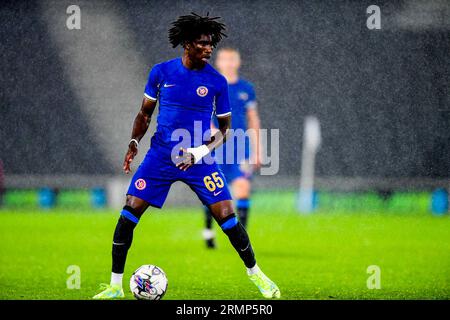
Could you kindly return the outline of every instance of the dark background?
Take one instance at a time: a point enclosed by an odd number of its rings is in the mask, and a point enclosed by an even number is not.
[[[181,54],[180,49],[172,49],[167,40],[167,30],[171,21],[191,11],[221,16],[228,27],[228,38],[220,45],[235,46],[240,50],[243,58],[242,75],[255,84],[263,128],[280,128],[280,175],[299,175],[304,116],[316,115],[321,122],[323,143],[317,157],[317,174],[321,176],[376,177],[450,177],[450,99],[449,88],[450,68],[449,59],[450,45],[447,18],[449,3],[440,1],[430,15],[434,20],[426,25],[401,26],[399,17],[420,1],[169,1],[127,1],[87,2],[79,1],[82,13],[105,8],[116,13],[126,24],[126,29],[132,32],[136,52],[148,65],[142,65],[142,89],[149,69],[154,64]],[[98,128],[91,126],[79,94],[69,84],[70,75],[64,68],[65,57],[54,42],[42,12],[42,6],[54,6],[64,18],[66,6],[77,2],[41,2],[3,1],[0,8],[1,67],[0,78],[0,158],[3,162],[6,174],[118,174],[116,164],[122,159],[112,159],[102,152],[96,137]],[[382,30],[368,30],[366,26],[366,8],[373,3],[381,7]],[[87,20],[79,32],[87,36],[93,32]],[[112,115],[98,114],[107,121]],[[130,123],[126,122],[127,130],[131,130]]]

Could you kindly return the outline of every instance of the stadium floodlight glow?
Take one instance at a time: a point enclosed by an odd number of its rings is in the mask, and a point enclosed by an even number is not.
[[[314,116],[306,116],[304,124],[303,147],[300,180],[300,187],[298,195],[297,207],[300,212],[308,213],[313,211],[314,207],[314,179],[315,159],[318,148],[319,149],[321,142],[321,133],[319,120]]]

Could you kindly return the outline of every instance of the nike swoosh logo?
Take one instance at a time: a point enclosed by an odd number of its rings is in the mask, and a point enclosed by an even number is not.
[[[249,243],[246,248],[242,249],[239,250],[242,252],[248,249],[250,244],[251,243]]]
[[[216,196],[220,194],[223,190],[220,191],[216,193],[217,192],[214,192],[214,196]]]
[[[164,84],[164,86],[165,88],[170,87],[172,87],[176,85],[174,84]]]

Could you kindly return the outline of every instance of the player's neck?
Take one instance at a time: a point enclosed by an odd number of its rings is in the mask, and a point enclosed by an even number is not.
[[[195,61],[188,56],[185,52],[182,57],[182,63],[187,69],[194,70],[199,70],[204,68],[206,64],[207,63],[201,60],[199,61]]]
[[[233,84],[237,83],[239,79],[239,75],[237,73],[235,74],[223,74],[226,79],[228,84]]]

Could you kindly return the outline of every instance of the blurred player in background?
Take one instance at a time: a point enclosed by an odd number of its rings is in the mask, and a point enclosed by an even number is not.
[[[241,63],[240,54],[237,49],[227,47],[219,49],[216,56],[216,66],[218,70],[226,79],[228,84],[230,103],[232,111],[232,130],[240,129],[244,131],[250,128],[252,133],[245,138],[245,143],[243,141],[231,136],[217,152],[218,155],[222,152],[222,161],[219,166],[225,176],[227,183],[231,185],[234,200],[239,219],[243,226],[247,227],[248,216],[250,207],[251,181],[253,171],[260,168],[261,164],[261,148],[259,136],[260,122],[257,106],[255,92],[252,84],[239,76],[239,70]],[[206,242],[207,248],[215,248],[215,234],[212,228],[213,219],[210,211],[207,206],[204,207],[206,222],[206,227],[203,232],[203,236]],[[232,163],[228,163],[226,157],[227,152],[233,152],[233,159]],[[212,124],[213,131],[217,124]]]
[[[226,79],[207,62],[214,48],[224,35],[225,26],[215,18],[205,17],[194,14],[179,17],[173,24],[169,32],[169,40],[174,48],[179,45],[183,47],[183,53],[181,57],[157,64],[151,69],[145,90],[141,108],[135,119],[127,152],[125,156],[123,168],[127,174],[131,171],[130,165],[138,151],[138,145],[148,129],[153,112],[159,102],[158,126],[146,156],[134,175],[128,190],[125,205],[118,220],[113,237],[112,254],[112,270],[110,284],[102,284],[102,291],[93,299],[111,299],[124,297],[122,282],[127,254],[132,242],[134,230],[140,219],[149,206],[162,208],[172,183],[179,181],[186,183],[209,209],[245,265],[249,279],[256,285],[265,298],[280,298],[280,290],[259,268],[246,230],[236,217],[233,207],[232,198],[223,176],[216,163],[202,160],[225,141],[231,126],[231,112]],[[203,133],[210,132],[213,111],[218,121],[218,131],[211,136],[205,137]],[[189,140],[176,141],[172,138],[175,131],[189,134]],[[196,141],[196,122],[201,124],[200,141]]]

